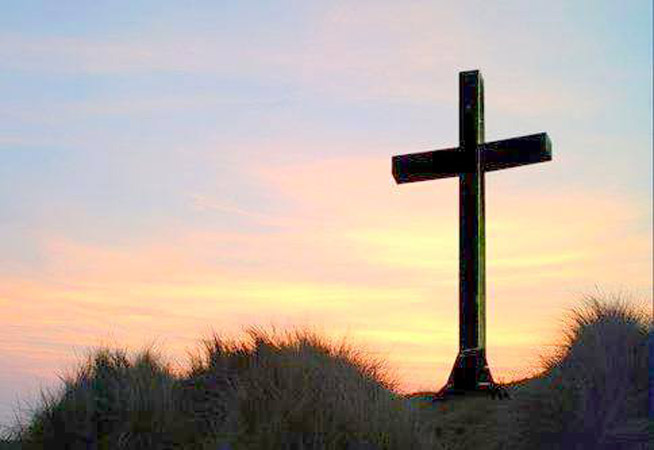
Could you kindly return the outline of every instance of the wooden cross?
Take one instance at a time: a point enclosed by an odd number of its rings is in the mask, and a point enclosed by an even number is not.
[[[446,386],[441,390],[440,395],[473,391],[493,391],[495,387],[486,359],[485,306],[485,253],[484,172],[547,161],[551,160],[551,143],[546,133],[542,133],[504,140],[484,143],[484,101],[483,80],[478,70],[459,72],[459,147],[441,150],[395,156],[392,159],[392,173],[397,184],[459,176],[459,208],[460,218],[459,241],[459,352]]]

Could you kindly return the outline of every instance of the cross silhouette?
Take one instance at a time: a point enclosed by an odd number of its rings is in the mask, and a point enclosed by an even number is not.
[[[546,133],[535,134],[516,138],[484,143],[484,100],[483,81],[479,70],[459,72],[459,147],[441,150],[395,156],[392,159],[392,173],[397,184],[459,176],[459,213],[460,217],[459,246],[459,352],[446,385],[440,392],[440,396],[475,391],[495,392],[497,387],[492,378],[486,358],[485,275],[485,205],[484,172],[547,161],[551,160],[551,143]]]

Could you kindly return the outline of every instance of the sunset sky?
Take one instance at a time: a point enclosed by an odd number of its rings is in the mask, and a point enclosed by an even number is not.
[[[458,146],[458,72],[479,69],[485,80],[486,139],[490,141],[547,131],[553,144],[553,161],[486,175],[488,359],[494,377],[506,380],[528,375],[560,336],[564,314],[586,294],[623,292],[645,308],[652,299],[652,7],[650,1],[365,1],[176,2],[154,1],[1,1],[0,28],[0,423],[9,423],[18,402],[34,402],[41,388],[57,389],[60,375],[75,367],[89,350],[102,344],[138,351],[154,341],[168,360],[184,368],[190,352],[213,330],[227,337],[242,338],[247,325],[289,330],[311,326],[332,342],[346,341],[387,362],[405,392],[439,388],[447,379],[458,348],[458,184],[455,178],[397,186],[391,176],[391,155]]]

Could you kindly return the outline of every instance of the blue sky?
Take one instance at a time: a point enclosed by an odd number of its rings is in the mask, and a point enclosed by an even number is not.
[[[210,326],[235,333],[252,322],[322,325],[330,336],[349,329],[354,339],[382,351],[398,370],[406,390],[444,382],[456,353],[457,189],[453,180],[396,187],[389,172],[391,155],[455,146],[458,141],[458,71],[480,69],[485,79],[486,137],[488,141],[547,131],[553,143],[553,162],[487,175],[489,349],[492,367],[505,377],[528,371],[524,356],[556,334],[556,319],[596,284],[606,290],[627,289],[637,299],[651,302],[652,144],[652,5],[647,1],[278,2],[86,2],[3,2],[0,28],[0,304],[7,313],[0,329],[0,350],[11,363],[0,369],[2,419],[20,392],[29,397],[39,385],[56,386],[55,372],[74,363],[73,351],[92,346],[108,334],[136,349],[150,337],[169,336],[166,351],[178,355]],[[510,319],[528,310],[533,324]],[[406,312],[397,318],[392,305],[406,305]],[[368,320],[351,318],[358,307]]]

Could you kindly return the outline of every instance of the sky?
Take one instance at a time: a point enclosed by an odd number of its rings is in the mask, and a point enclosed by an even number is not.
[[[312,1],[229,2],[105,1],[0,1],[0,284],[0,423],[10,423],[17,408],[34,407],[41,389],[58,390],[61,375],[70,372],[92,349],[105,344],[135,352],[154,342],[166,359],[181,367],[212,331],[240,340],[249,326],[283,330],[314,328],[331,343],[345,339],[354,347],[384,361],[404,392],[440,388],[446,381],[458,350],[458,183],[455,178],[399,185],[391,177],[391,156],[458,146],[458,72],[479,69],[484,79],[486,141],[547,132],[552,142],[553,161],[486,174],[487,284],[487,354],[493,377],[505,381],[528,375],[538,367],[538,356],[560,341],[563,315],[586,295],[621,293],[637,306],[652,311],[652,4],[648,1]]]

